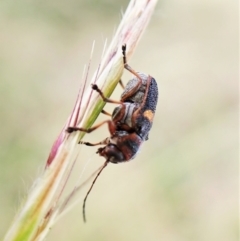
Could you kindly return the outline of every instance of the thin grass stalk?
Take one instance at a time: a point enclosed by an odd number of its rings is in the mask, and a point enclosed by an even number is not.
[[[81,161],[81,158],[78,158],[79,154],[78,143],[83,137],[85,133],[79,132],[69,134],[65,132],[66,126],[76,126],[86,128],[91,127],[105,104],[99,96],[93,92],[90,86],[86,87],[86,83],[88,70],[86,75],[75,105],[71,114],[59,135],[52,148],[44,170],[41,176],[37,179],[24,200],[3,241],[39,241],[44,239],[53,225],[58,220],[59,214],[66,209],[68,202],[81,188],[73,186],[73,190],[64,201],[62,195],[74,167],[76,160]],[[91,80],[91,83],[96,83],[102,90],[106,96],[110,96],[122,76],[123,70],[123,65],[121,47],[125,43],[127,46],[127,58],[129,59],[132,55],[138,42],[150,19],[157,1],[158,0],[131,0],[129,5],[115,34],[96,71]]]

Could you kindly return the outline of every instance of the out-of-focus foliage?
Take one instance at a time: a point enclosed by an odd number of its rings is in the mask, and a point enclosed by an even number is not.
[[[58,222],[47,239],[52,240],[147,240],[219,240],[237,240],[238,230],[237,204],[238,194],[238,82],[238,13],[237,3],[226,1],[174,1],[160,1],[149,27],[129,64],[137,70],[149,73],[158,80],[160,96],[157,112],[149,141],[145,143],[137,158],[132,162],[120,165],[110,165],[101,176],[92,193],[87,206],[88,224],[83,226],[80,205]],[[12,220],[16,210],[27,191],[45,163],[50,148],[71,110],[79,87],[84,64],[88,62],[93,40],[96,40],[96,48],[92,65],[92,71],[97,67],[105,38],[111,38],[121,16],[120,10],[126,7],[128,1],[20,1],[0,1],[0,113],[1,117],[0,156],[1,160],[0,179],[0,236],[4,235]],[[96,148],[82,147],[83,160],[91,159],[90,168],[96,169],[104,160],[94,154]],[[108,135],[107,128],[103,127],[97,132],[85,137],[86,140],[101,140]],[[113,96],[118,99],[122,88],[117,88]],[[126,83],[130,76],[127,72],[122,80]],[[107,105],[105,110],[111,110],[113,106]]]

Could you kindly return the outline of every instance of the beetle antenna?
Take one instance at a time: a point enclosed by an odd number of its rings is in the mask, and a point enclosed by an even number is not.
[[[86,216],[85,209],[87,198],[93,187],[97,179],[103,170],[107,165],[109,161],[107,160],[103,165],[97,174],[95,178],[92,183],[92,184],[85,197],[83,203],[83,211],[82,209],[83,213],[83,219],[85,223],[86,221]]]

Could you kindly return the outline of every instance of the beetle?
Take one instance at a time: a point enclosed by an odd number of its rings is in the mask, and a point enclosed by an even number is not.
[[[91,133],[102,125],[107,124],[111,136],[97,143],[92,143],[80,141],[79,144],[84,144],[89,146],[106,145],[98,149],[97,153],[105,158],[106,160],[104,164],[99,171],[85,197],[83,205],[83,213],[84,221],[86,221],[85,214],[85,205],[88,195],[101,172],[107,165],[110,162],[114,164],[129,161],[135,157],[142,143],[148,140],[148,134],[151,129],[158,99],[158,88],[156,80],[152,76],[137,72],[128,65],[126,57],[126,45],[123,45],[122,48],[124,68],[133,74],[134,78],[130,80],[124,88],[120,101],[113,100],[104,96],[103,92],[98,87],[96,84],[92,84],[92,89],[98,92],[99,94],[106,103],[114,103],[119,105],[112,111],[111,120],[106,120],[88,129],[76,127],[68,127],[66,132],[70,133],[74,131],[82,131],[87,133]],[[101,112],[109,115],[106,111]],[[120,83],[123,87],[121,80]]]

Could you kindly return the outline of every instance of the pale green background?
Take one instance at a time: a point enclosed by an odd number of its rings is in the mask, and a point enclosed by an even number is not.
[[[81,203],[55,225],[47,240],[56,240],[153,241],[207,241],[212,240],[223,241],[238,240],[238,82],[238,10],[237,1],[217,0],[209,1],[205,0],[185,1],[170,0],[159,2],[150,24],[130,62],[131,66],[138,70],[151,74],[158,82],[160,94],[158,107],[149,141],[145,143],[137,158],[129,163],[109,166],[103,173],[90,196],[87,205],[87,213],[88,223],[84,226],[81,214]],[[93,40],[97,40],[91,74],[98,64],[104,40],[111,38],[121,18],[120,10],[126,8],[128,1],[82,1],[78,0],[62,1],[2,0],[0,4],[0,110],[1,117],[0,152],[1,167],[0,172],[0,236],[3,236],[10,224],[22,199],[43,167],[52,143],[61,129],[74,104],[80,82],[84,64],[88,62]],[[104,160],[95,154],[96,148],[82,147],[83,166],[90,157],[89,171],[96,169]],[[109,134],[105,126],[98,131],[85,139],[99,141]],[[118,87],[113,95],[118,99],[122,89]],[[126,83],[130,76],[127,72],[122,80]],[[112,106],[108,105],[104,109],[111,110]]]

